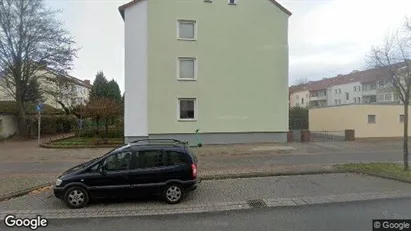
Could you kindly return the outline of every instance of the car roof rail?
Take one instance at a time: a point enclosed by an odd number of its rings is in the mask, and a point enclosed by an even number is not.
[[[163,144],[182,144],[187,145],[188,143],[187,141],[183,141],[175,139],[141,139],[139,140],[131,141],[130,144],[137,144],[141,143],[148,144],[152,143]]]

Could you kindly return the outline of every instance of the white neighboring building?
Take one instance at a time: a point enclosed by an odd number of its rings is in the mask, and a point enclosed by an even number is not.
[[[62,109],[62,106],[57,102],[56,98],[56,94],[60,95],[61,101],[68,107],[87,103],[91,89],[91,85],[89,80],[81,80],[77,78],[67,75],[63,75],[52,72],[39,71],[38,75],[42,76],[37,80],[40,86],[40,90],[45,93],[42,94],[44,103],[59,109]],[[11,93],[0,84],[0,101],[15,101]],[[57,79],[62,85],[57,87]],[[55,92],[52,94],[47,92]]]

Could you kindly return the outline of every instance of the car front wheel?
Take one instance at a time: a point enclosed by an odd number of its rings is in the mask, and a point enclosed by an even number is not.
[[[82,187],[76,186],[72,187],[70,187],[65,193],[64,197],[64,201],[67,205],[69,207],[74,209],[86,207],[85,206],[88,204],[89,200],[88,194],[86,190]]]
[[[184,193],[184,188],[179,184],[170,184],[166,186],[163,191],[163,197],[166,202],[170,204],[175,204],[179,203],[183,199]]]

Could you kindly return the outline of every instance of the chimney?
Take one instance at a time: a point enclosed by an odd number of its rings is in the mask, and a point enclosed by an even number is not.
[[[91,85],[90,82],[90,80],[83,80],[83,82],[87,85]]]

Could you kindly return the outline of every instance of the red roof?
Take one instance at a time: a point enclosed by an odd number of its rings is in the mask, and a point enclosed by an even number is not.
[[[385,67],[383,68],[378,68],[361,71],[359,71],[344,75],[339,75],[335,77],[331,78],[327,78],[322,80],[316,81],[312,81],[302,85],[294,86],[289,87],[289,93],[304,91],[313,91],[325,89],[336,85],[349,84],[347,83],[359,82],[363,83],[375,81],[384,79],[388,79],[389,75],[389,67]],[[400,64],[394,64],[397,65],[402,65]]]
[[[122,17],[124,20],[124,13],[125,9],[143,0],[132,0],[132,1],[119,7],[119,10]],[[281,4],[274,0],[268,0],[274,4],[284,12],[288,15],[291,16],[292,14],[291,12],[281,5]]]

